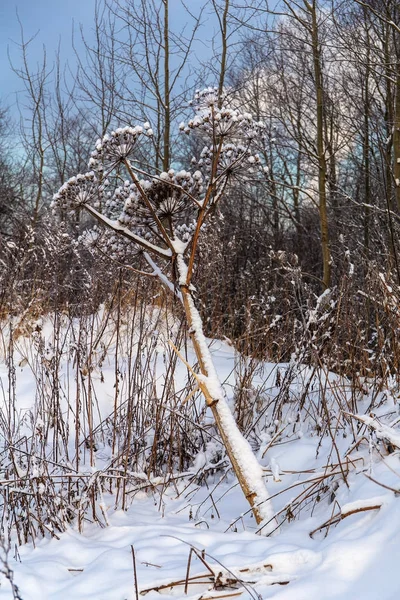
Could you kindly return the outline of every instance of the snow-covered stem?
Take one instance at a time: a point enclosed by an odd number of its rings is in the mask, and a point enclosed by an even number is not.
[[[365,415],[354,414],[348,413],[349,416],[364,424],[373,430],[378,440],[385,440],[396,448],[400,449],[400,433],[392,427],[384,424],[380,423],[378,419],[373,416]]]
[[[177,290],[169,278],[164,274],[160,268],[154,261],[150,255],[146,252],[144,252],[143,255],[146,261],[153,270],[152,275],[158,278],[161,283],[173,294],[175,295],[182,301],[181,293],[177,291]]]
[[[84,208],[99,222],[119,234],[125,237],[132,242],[134,242],[148,251],[165,258],[171,258],[171,251],[168,249],[164,249],[137,235],[127,228],[122,225],[117,221],[110,219],[101,213],[98,212],[95,208],[88,204],[86,204]]]
[[[206,401],[207,405],[212,411],[215,421],[234,471],[245,496],[252,508],[254,516],[258,525],[270,521],[272,530],[276,528],[273,518],[274,513],[264,481],[262,469],[255,456],[249,444],[240,431],[227,403],[223,389],[215,368],[212,357],[203,330],[202,320],[196,307],[192,293],[191,286],[187,284],[188,268],[182,255],[179,254],[176,261],[178,273],[178,279],[190,335],[201,372],[200,385]]]

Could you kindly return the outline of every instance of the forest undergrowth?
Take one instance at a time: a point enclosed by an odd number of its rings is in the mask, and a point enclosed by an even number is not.
[[[182,320],[181,309],[139,275],[121,271],[108,298],[94,307],[92,293],[87,308],[73,306],[72,297],[58,306],[50,296],[48,306],[38,310],[45,292],[10,311],[11,302],[3,305],[1,328],[1,517],[5,539],[15,539],[19,545],[45,537],[57,537],[73,523],[81,532],[90,521],[107,527],[111,497],[114,509],[129,509],[138,493],[152,494],[161,512],[171,491],[189,498],[187,504],[188,518],[202,522],[206,514],[218,516],[218,490],[235,484],[225,452],[200,393],[194,354]],[[312,440],[313,452],[305,469],[288,471],[273,499],[275,532],[299,517],[311,515],[317,506],[335,507],[336,489],[348,486],[349,473],[367,472],[372,453],[381,458],[400,449],[397,361],[398,304],[395,285],[380,273],[368,273],[369,297],[355,291],[351,275],[343,278],[341,285],[318,296],[311,293],[306,300],[298,269],[280,255],[277,274],[287,285],[269,291],[270,305],[263,299],[250,299],[241,334],[233,339],[234,315],[231,311],[215,316],[216,304],[212,309],[214,332],[208,324],[208,334],[225,341],[210,341],[212,347],[222,347],[223,361],[217,351],[216,360],[235,419],[262,465],[266,481],[281,482],[282,471],[272,452],[302,439]],[[255,527],[248,510],[238,510],[238,516],[229,527]],[[371,315],[368,332],[357,312],[367,301]],[[272,523],[264,523],[257,530],[262,533]],[[274,306],[287,307],[277,316]],[[332,523],[339,517],[333,508]],[[25,298],[18,284],[19,298]]]

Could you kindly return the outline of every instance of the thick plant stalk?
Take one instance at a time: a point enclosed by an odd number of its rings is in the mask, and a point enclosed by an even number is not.
[[[262,475],[262,469],[246,439],[242,435],[228,406],[222,386],[218,377],[208,345],[204,335],[201,317],[195,305],[190,286],[186,284],[187,268],[183,256],[178,254],[177,259],[177,267],[182,300],[193,346],[201,370],[200,386],[205,398],[207,405],[211,410],[228,456],[243,492],[252,509],[257,525],[271,520],[273,528],[275,528],[273,521],[274,514],[267,490]]]

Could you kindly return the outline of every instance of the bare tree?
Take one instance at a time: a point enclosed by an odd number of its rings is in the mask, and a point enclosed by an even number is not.
[[[23,83],[25,92],[23,104],[20,108],[20,132],[26,156],[26,167],[32,177],[32,219],[33,227],[36,227],[43,204],[43,195],[46,145],[44,121],[44,113],[48,99],[46,88],[50,72],[48,68],[46,51],[43,47],[42,62],[33,71],[30,67],[28,58],[30,44],[34,38],[26,39],[21,21],[19,21],[20,27],[20,42],[18,46],[20,51],[22,63],[20,67],[14,66],[10,59],[12,68]],[[26,121],[26,114],[31,115]]]

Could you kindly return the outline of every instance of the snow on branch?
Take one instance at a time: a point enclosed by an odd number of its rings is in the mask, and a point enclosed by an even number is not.
[[[395,430],[393,427],[380,423],[378,419],[374,416],[350,414],[348,415],[371,428],[374,432],[377,438],[381,440],[389,442],[393,446],[400,449],[400,432]]]

